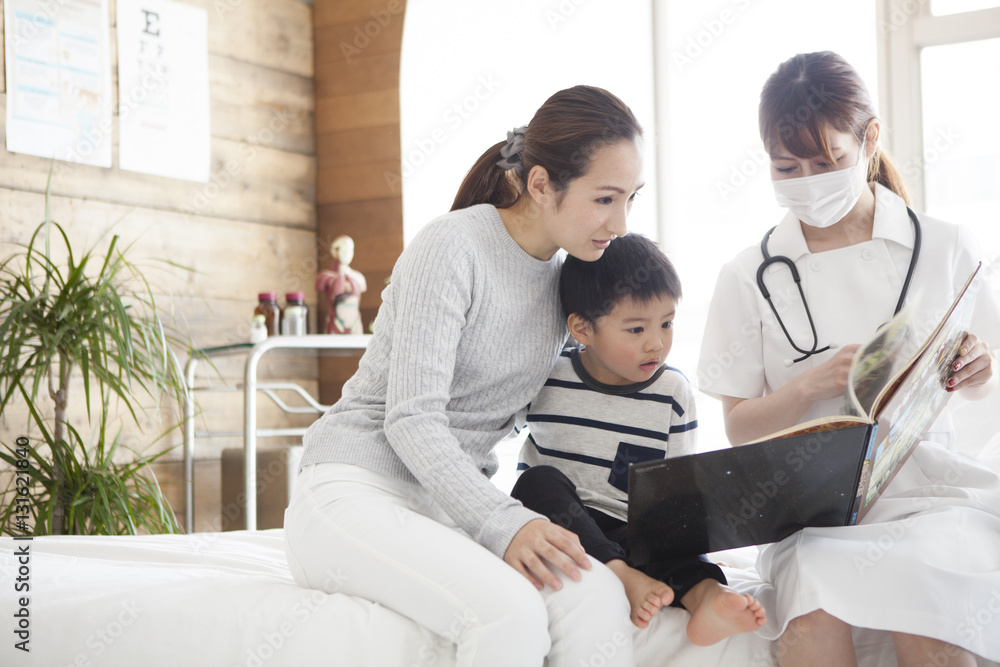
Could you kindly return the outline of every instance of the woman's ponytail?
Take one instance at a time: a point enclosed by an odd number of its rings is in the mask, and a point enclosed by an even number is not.
[[[508,172],[496,165],[503,157],[499,150],[506,145],[507,141],[501,141],[487,149],[479,158],[466,176],[461,185],[451,208],[452,211],[483,203],[491,204],[498,208],[508,208],[519,198],[519,189],[513,180],[508,176]]]
[[[875,181],[892,191],[904,200],[907,205],[911,204],[911,200],[901,174],[890,155],[883,148],[878,147],[870,163],[867,180],[870,182]]]

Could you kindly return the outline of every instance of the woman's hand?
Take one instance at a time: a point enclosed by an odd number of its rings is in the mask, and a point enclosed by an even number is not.
[[[979,340],[974,334],[967,334],[961,346],[958,358],[953,362],[951,375],[945,386],[949,392],[961,389],[970,389],[986,385],[994,377],[993,358],[987,342]]]
[[[822,364],[806,371],[793,380],[798,386],[798,390],[808,397],[811,403],[821,400],[837,398],[845,394],[851,362],[860,345],[852,344],[840,348],[832,357]]]
[[[556,574],[546,565],[546,561],[559,569],[576,582],[582,577],[578,567],[590,570],[591,564],[582,546],[577,535],[549,521],[542,519],[535,519],[524,525],[514,536],[504,555],[504,560],[529,580],[540,591],[546,584],[558,591],[563,585]]]
[[[796,425],[816,401],[840,397],[845,393],[851,360],[860,346],[855,344],[842,347],[827,361],[802,373],[776,391],[762,397],[749,399],[726,396],[722,397],[727,436],[733,445],[741,445],[779,430]]]

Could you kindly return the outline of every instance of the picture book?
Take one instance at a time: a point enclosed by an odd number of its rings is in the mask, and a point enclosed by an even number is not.
[[[842,414],[815,419],[729,449],[631,465],[629,475],[629,540],[633,559],[696,554],[780,540],[806,526],[853,525],[862,519],[897,473],[951,397],[945,386],[974,312],[977,266],[945,313],[929,332],[921,331],[910,310],[904,309],[856,352],[850,366]]]

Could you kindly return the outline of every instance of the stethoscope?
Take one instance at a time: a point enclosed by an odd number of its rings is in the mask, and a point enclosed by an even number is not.
[[[771,256],[767,249],[768,240],[776,227],[772,227],[764,236],[761,243],[761,249],[764,259],[757,271],[757,284],[762,294],[767,301],[778,323],[790,344],[802,356],[785,362],[789,366],[831,349],[830,344],[818,349],[818,337],[808,304],[801,286],[800,276],[793,261],[786,256]],[[787,265],[798,289],[813,337],[812,347],[808,350],[800,348],[794,341],[785,326],[771,298],[763,279],[764,269],[777,262]],[[908,205],[907,210],[914,229],[914,241],[912,255],[899,298],[893,316],[899,313],[903,306],[908,290],[910,282],[920,251],[922,235],[920,224],[917,215]]]

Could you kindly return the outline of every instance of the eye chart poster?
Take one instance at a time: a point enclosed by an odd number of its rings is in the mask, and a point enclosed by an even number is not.
[[[119,143],[119,164],[121,169],[198,182],[208,182],[210,173],[210,144],[207,13],[204,9],[167,0],[117,0],[120,138]]]
[[[6,147],[9,151],[104,167],[112,166],[111,78],[107,0],[6,0],[4,4],[6,73],[7,80]]]

